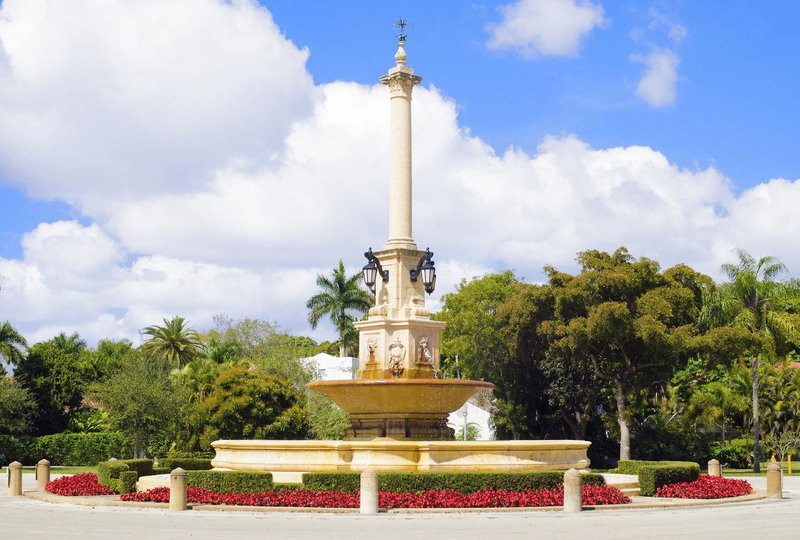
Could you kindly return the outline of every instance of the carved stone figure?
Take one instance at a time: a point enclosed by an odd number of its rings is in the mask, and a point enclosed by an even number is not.
[[[368,355],[368,363],[373,363],[377,361],[375,355],[378,345],[376,337],[369,337],[367,341]]]
[[[403,363],[406,354],[405,347],[402,343],[399,337],[395,337],[394,341],[389,345],[388,350],[389,354],[388,369],[396,376],[400,376],[404,370]]]
[[[428,337],[423,337],[420,341],[418,348],[418,356],[417,363],[429,363],[433,368],[433,356],[431,351],[429,347],[429,341]]]

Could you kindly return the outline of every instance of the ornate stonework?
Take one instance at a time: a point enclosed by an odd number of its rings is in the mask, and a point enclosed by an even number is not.
[[[381,82],[389,87],[391,98],[398,97],[411,97],[413,87],[421,81],[421,77],[415,75],[402,72],[397,72],[393,74],[382,78]]]
[[[406,353],[406,349],[399,337],[396,337],[388,348],[388,359],[387,367],[396,377],[403,373],[404,367],[403,363]]]

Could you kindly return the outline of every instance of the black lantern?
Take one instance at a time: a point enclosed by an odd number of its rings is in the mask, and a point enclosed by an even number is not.
[[[432,261],[433,253],[426,247],[426,252],[421,258],[416,269],[410,269],[410,278],[412,282],[416,282],[418,278],[421,275],[424,288],[427,293],[430,294],[435,290],[436,274],[433,259]]]
[[[389,274],[388,270],[383,270],[379,260],[377,258],[373,253],[371,247],[370,247],[368,252],[364,252],[364,256],[368,259],[368,264],[363,267],[362,272],[365,284],[372,293],[375,293],[375,286],[378,272],[384,282],[388,282],[389,278]]]

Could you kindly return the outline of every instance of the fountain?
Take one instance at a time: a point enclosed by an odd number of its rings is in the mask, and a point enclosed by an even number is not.
[[[381,471],[500,471],[581,469],[589,465],[586,453],[590,443],[585,441],[453,441],[453,429],[447,426],[447,414],[460,408],[477,390],[494,388],[492,383],[481,381],[443,379],[440,367],[440,337],[446,323],[431,320],[423,295],[434,290],[436,278],[432,252],[419,250],[412,237],[411,98],[413,87],[422,80],[406,64],[405,37],[401,32],[395,59],[396,63],[380,81],[390,89],[391,117],[391,135],[389,207],[389,238],[380,251],[366,251],[365,283],[376,296],[376,304],[369,311],[367,320],[354,323],[359,332],[359,369],[355,380],[316,381],[307,387],[324,393],[351,416],[352,424],[343,441],[285,441],[265,440],[237,441],[223,440],[212,443],[217,455],[211,463],[218,469],[294,472],[362,471],[368,468]]]

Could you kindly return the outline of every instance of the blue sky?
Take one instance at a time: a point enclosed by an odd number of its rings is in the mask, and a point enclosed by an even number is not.
[[[359,2],[168,0],[74,2],[3,0],[0,13],[0,320],[10,319],[34,341],[64,330],[80,332],[91,340],[104,336],[138,338],[138,329],[179,313],[206,329],[216,313],[273,320],[296,332],[331,338],[332,328],[308,329],[303,304],[314,291],[314,276],[333,267],[341,257],[352,271],[364,264],[359,254],[384,240],[389,100],[377,80],[393,63],[396,17],[407,17],[409,63],[424,79],[414,98],[415,237],[436,252],[440,287],[430,300],[433,308],[461,279],[511,267],[533,282],[547,263],[572,271],[577,250],[628,246],[634,255],[653,257],[667,265],[685,262],[714,276],[736,247],[777,256],[800,274],[800,104],[799,3],[787,0],[770,2],[768,8],[749,2],[555,0]]]

